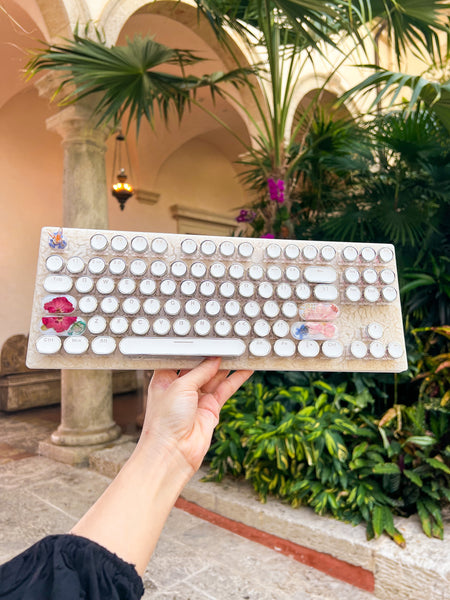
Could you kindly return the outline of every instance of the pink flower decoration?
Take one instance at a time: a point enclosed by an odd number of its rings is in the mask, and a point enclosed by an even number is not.
[[[70,301],[64,296],[54,298],[50,301],[44,304],[44,308],[47,312],[52,313],[65,314],[70,313],[74,311],[74,307]]]
[[[43,317],[42,320],[43,325],[48,329],[54,328],[55,332],[60,333],[65,331],[69,329],[71,325],[77,321],[77,317],[64,316],[66,317],[58,316],[60,317]]]
[[[263,235],[262,234],[261,238],[265,238],[274,239],[275,237],[273,233],[267,233]]]

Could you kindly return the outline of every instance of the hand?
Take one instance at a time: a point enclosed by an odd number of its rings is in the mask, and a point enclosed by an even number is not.
[[[156,440],[157,447],[179,452],[188,465],[195,471],[199,468],[210,445],[213,432],[219,420],[220,410],[225,403],[252,374],[249,370],[235,371],[230,376],[229,371],[219,371],[220,358],[205,359],[199,366],[189,371],[163,370],[155,371],[149,386],[146,413],[140,443],[145,445],[148,439],[153,447]]]

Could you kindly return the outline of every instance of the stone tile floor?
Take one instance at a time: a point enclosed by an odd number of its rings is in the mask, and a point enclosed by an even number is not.
[[[369,600],[375,596],[328,576],[265,547],[174,508],[171,513],[156,550],[144,576],[145,600],[334,600]],[[111,479],[90,470],[72,467],[36,455],[38,441],[47,437],[54,430],[59,418],[57,409],[35,409],[31,411],[9,415],[0,412],[0,563],[7,560],[47,534],[66,532],[98,497]],[[121,424],[129,432],[129,425]]]

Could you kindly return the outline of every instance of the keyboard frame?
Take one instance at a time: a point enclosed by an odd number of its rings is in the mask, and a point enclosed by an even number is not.
[[[248,354],[237,358],[222,358],[222,369],[241,369],[294,371],[401,372],[407,369],[407,362],[394,246],[387,244],[273,239],[142,232],[132,231],[63,228],[63,236],[67,243],[65,249],[56,249],[49,246],[49,237],[60,227],[43,227],[41,233],[26,365],[30,368],[43,369],[114,369],[126,370],[172,368],[190,368],[202,361],[201,357],[184,358],[174,357],[133,357],[121,355],[118,347],[113,355],[105,356],[95,355],[90,348],[84,355],[68,355],[62,348],[57,354],[45,355],[36,351],[36,341],[43,334],[40,329],[43,299],[50,294],[43,287],[44,278],[50,274],[46,267],[46,259],[52,255],[59,255],[65,259],[78,255],[87,264],[88,260],[96,256],[103,257],[107,263],[114,257],[142,258],[149,261],[162,257],[148,250],[140,256],[129,248],[122,252],[114,252],[108,243],[107,250],[95,251],[90,248],[90,238],[97,233],[105,235],[109,241],[116,235],[125,235],[129,241],[136,236],[144,236],[150,244],[153,238],[162,237],[169,243],[169,249],[163,256],[169,264],[181,257],[172,248],[186,238],[194,239],[198,245],[205,240],[212,240],[218,245],[223,241],[230,240],[237,244],[248,241],[253,244],[255,250],[251,259],[224,258],[216,255],[211,258],[199,254],[199,250],[191,257],[183,257],[188,263],[202,260],[208,267],[215,262],[222,262],[228,265],[237,261],[246,268],[255,263],[261,264],[267,246],[271,243],[276,243],[284,249],[288,244],[296,244],[300,249],[307,245],[314,245],[319,250],[326,245],[332,245],[337,251],[337,258],[330,262],[322,260],[307,261],[302,258],[290,261],[283,256],[275,260],[265,260],[269,264],[296,264],[302,272],[309,265],[333,266],[338,272],[338,290],[343,294],[342,274],[345,266],[354,266],[365,264],[344,262],[339,252],[350,245],[359,251],[366,247],[370,247],[377,251],[383,247],[391,248],[394,258],[388,263],[367,263],[367,267],[390,268],[395,274],[395,281],[391,284],[396,290],[398,297],[391,303],[370,303],[366,301],[356,304],[340,299],[334,300],[341,312],[335,322],[338,326],[339,334],[338,338],[345,346],[343,357],[330,359],[322,355],[312,358],[304,358],[297,353],[292,357],[279,357],[272,354],[266,357],[254,357]],[[352,357],[348,350],[349,343],[356,339],[370,342],[365,332],[368,324],[375,321],[384,325],[384,342],[397,341],[403,345],[403,355],[397,359],[386,357],[379,359],[367,357],[360,359]],[[73,287],[67,294],[78,298],[82,296]],[[108,275],[118,281],[127,275]],[[295,299],[297,304],[316,301],[312,299],[303,301]],[[71,275],[74,280],[84,274]],[[64,267],[62,271],[54,274],[67,274]],[[85,315],[86,321],[93,315]],[[94,336],[85,330],[88,337]],[[149,334],[142,337],[157,337]],[[101,293],[95,292],[96,296],[101,297]],[[129,333],[119,337],[126,337]]]

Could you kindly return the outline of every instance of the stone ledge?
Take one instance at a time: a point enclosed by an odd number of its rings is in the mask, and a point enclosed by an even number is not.
[[[192,479],[183,490],[182,497],[186,500],[221,516],[298,545],[362,568],[373,573],[375,581],[374,596],[382,600],[450,600],[450,512],[445,515],[446,535],[444,541],[428,538],[423,534],[418,518],[396,518],[396,525],[405,537],[407,548],[402,549],[384,535],[377,540],[367,541],[364,526],[353,526],[327,517],[316,515],[308,506],[294,509],[274,499],[269,499],[266,504],[260,503],[250,485],[246,482],[227,479],[220,483],[200,481],[207,471],[204,467]],[[118,472],[133,450],[135,444],[129,443],[120,446],[96,452],[91,461],[91,466],[100,472],[111,477]]]

